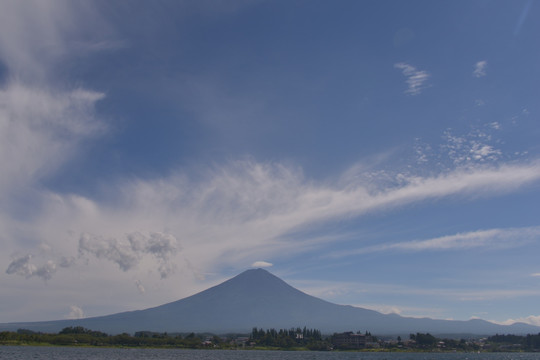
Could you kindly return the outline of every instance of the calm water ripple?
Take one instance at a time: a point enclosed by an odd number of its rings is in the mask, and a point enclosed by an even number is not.
[[[18,359],[77,360],[129,360],[133,359],[178,360],[280,360],[389,360],[540,360],[540,353],[483,353],[479,354],[471,353],[371,353],[353,352],[298,352],[276,351],[262,351],[208,350],[158,349],[133,349],[97,348],[44,347],[26,346],[0,346],[0,359],[20,360]]]

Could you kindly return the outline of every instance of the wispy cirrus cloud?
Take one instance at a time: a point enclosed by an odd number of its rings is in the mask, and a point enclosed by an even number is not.
[[[522,27],[533,4],[533,0],[528,0],[524,5],[523,9],[517,21],[514,31],[514,36],[517,36],[520,32]]]
[[[468,137],[460,137],[447,133],[447,147],[443,148],[452,162],[437,174],[420,175],[410,172],[372,172],[369,167],[356,164],[332,181],[316,181],[305,178],[301,168],[278,163],[262,163],[249,158],[234,161],[201,170],[197,179],[182,170],[165,177],[147,180],[137,179],[119,179],[106,190],[117,194],[115,203],[69,194],[59,194],[41,189],[38,184],[42,177],[69,160],[68,149],[76,150],[79,143],[103,130],[101,122],[94,114],[95,102],[102,98],[103,94],[81,90],[53,95],[19,85],[14,85],[0,94],[0,111],[7,136],[1,146],[3,156],[16,149],[15,154],[3,160],[10,183],[0,184],[0,197],[5,199],[22,192],[31,193],[34,201],[41,205],[35,210],[32,226],[24,226],[18,218],[0,218],[7,237],[25,240],[33,237],[38,244],[48,243],[58,254],[40,254],[23,248],[18,250],[24,254],[34,254],[33,258],[22,257],[12,260],[8,273],[31,277],[51,278],[66,262],[74,263],[76,258],[105,260],[125,272],[145,269],[156,271],[165,279],[175,269],[172,265],[194,269],[210,269],[215,266],[242,263],[248,266],[256,259],[268,258],[283,252],[296,253],[303,251],[299,244],[311,242],[327,243],[340,240],[342,234],[320,234],[315,237],[300,235],[311,227],[397,208],[408,204],[452,196],[491,196],[515,190],[523,186],[540,181],[540,163],[536,161],[505,163],[500,161],[501,152],[489,143],[490,135],[480,130]],[[398,246],[455,246],[460,243],[460,237]],[[429,160],[425,147],[415,149],[423,164]],[[8,210],[9,204],[5,200],[0,206]],[[177,242],[182,243],[183,251],[178,251]],[[499,128],[497,122],[488,128]],[[197,259],[196,265],[186,259]],[[50,157],[57,162],[45,162]]]
[[[425,240],[417,240],[370,246],[344,252],[335,252],[327,255],[333,257],[340,257],[377,252],[390,251],[416,252],[423,251],[437,251],[458,250],[482,247],[487,247],[494,249],[517,247],[534,240],[540,236],[540,227],[526,227],[524,228],[497,229],[481,230],[444,236]]]
[[[423,89],[427,87],[426,83],[430,76],[428,72],[423,70],[419,70],[415,67],[411,65],[404,63],[395,63],[394,67],[401,70],[404,76],[406,76],[406,82],[408,86],[407,90],[405,90],[405,93],[411,95],[417,95],[421,93]]]
[[[64,0],[54,1],[39,1],[31,0],[22,2],[18,1],[5,1],[1,3],[0,20],[0,55],[4,63],[8,68],[11,75],[26,84],[34,84],[46,82],[53,82],[53,66],[65,60],[68,54],[72,56],[78,53],[88,54],[97,51],[125,46],[122,41],[115,40],[111,26],[101,17],[94,4],[88,3],[83,4]],[[88,37],[87,33],[92,33],[92,37]]]
[[[140,181],[122,185],[123,195],[113,207],[87,199],[64,197],[45,208],[40,220],[45,229],[54,229],[60,221],[67,221],[76,233],[82,233],[79,242],[80,253],[113,262],[123,271],[130,271],[140,264],[142,254],[150,254],[166,274],[166,265],[180,254],[187,259],[197,259],[200,268],[209,268],[219,263],[230,265],[256,258],[273,256],[284,251],[302,251],[301,243],[312,239],[297,236],[313,225],[397,208],[407,204],[452,196],[485,196],[503,193],[540,180],[540,164],[536,162],[516,165],[459,170],[432,177],[412,177],[401,178],[401,185],[388,188],[354,182],[339,185],[317,184],[304,179],[301,172],[276,164],[262,164],[251,161],[243,161],[216,168],[205,181],[191,181],[185,176],[178,175],[154,181]],[[427,240],[389,245],[361,251],[437,249],[480,245],[484,241],[502,240],[506,236],[524,235],[525,229],[496,229]],[[177,252],[171,242],[153,242],[147,235],[142,242],[130,241],[134,232],[125,232],[132,228],[155,229],[168,229],[170,235],[182,243],[182,253]],[[324,237],[325,243],[340,240],[338,235]],[[539,229],[531,228],[525,230],[536,235]],[[55,236],[53,232],[45,236],[51,239]],[[81,231],[92,227],[92,233]]]
[[[292,281],[294,285],[308,294],[330,300],[344,295],[351,296],[357,295],[378,294],[403,296],[426,297],[437,299],[451,299],[470,302],[480,302],[488,300],[503,299],[510,299],[540,295],[540,289],[534,288],[510,287],[500,288],[487,286],[482,288],[477,286],[471,287],[455,287],[451,288],[439,286],[433,286],[425,287],[409,285],[405,285],[399,282],[395,283],[389,283],[361,281]]]
[[[94,111],[96,102],[104,98],[105,94],[81,89],[54,92],[37,87],[30,87],[17,82],[13,82],[0,91],[0,159],[3,175],[0,179],[0,197],[9,193],[7,189],[11,187],[20,187],[42,179],[57,170],[59,166],[75,156],[81,141],[99,134],[106,129],[105,124],[97,119]]]

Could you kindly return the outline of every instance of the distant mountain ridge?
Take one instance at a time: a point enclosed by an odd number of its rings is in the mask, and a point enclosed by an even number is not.
[[[220,334],[233,332],[244,333],[251,331],[252,327],[273,328],[307,327],[318,329],[325,333],[362,330],[381,335],[386,334],[406,334],[420,332],[429,332],[433,334],[465,334],[488,335],[498,333],[524,334],[529,333],[540,333],[540,327],[525,324],[501,325],[478,319],[463,321],[437,320],[426,318],[408,318],[393,314],[384,314],[371,310],[350,306],[334,304],[301,292],[267,271],[262,269],[252,269],[244,272],[218,285],[186,298],[152,308],[84,319],[0,324],[0,330],[15,330],[21,328],[45,332],[57,332],[68,326],[80,326],[113,334],[126,332],[131,333],[138,331],[175,332],[211,332]]]

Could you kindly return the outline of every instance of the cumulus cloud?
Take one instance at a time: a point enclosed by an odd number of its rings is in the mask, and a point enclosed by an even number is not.
[[[255,261],[251,266],[251,267],[260,268],[270,267],[274,265],[273,264],[265,261]]]
[[[415,307],[407,306],[396,305],[374,304],[365,304],[354,304],[354,306],[366,309],[370,309],[384,314],[396,314],[401,316],[405,316],[411,318],[424,318],[427,316],[434,318],[440,318],[443,313],[444,313],[444,309],[440,308]]]
[[[430,76],[429,72],[422,70],[417,70],[414,66],[404,63],[395,63],[394,67],[401,70],[403,74],[407,78],[406,82],[408,86],[407,90],[405,90],[405,93],[411,95],[416,95],[421,94],[422,90],[426,88],[426,83]]]
[[[99,259],[104,259],[117,264],[121,270],[127,271],[137,266],[144,255],[153,255],[158,261],[158,268],[161,278],[165,278],[171,274],[174,270],[174,264],[169,263],[169,258],[179,250],[176,238],[169,234],[159,233],[155,232],[147,236],[138,232],[126,234],[123,238],[103,238],[102,236],[85,233],[81,234],[79,241],[79,255],[82,257],[89,254]]]
[[[52,261],[48,261],[44,264],[40,266],[37,266],[31,262],[32,257],[33,256],[29,254],[24,256],[14,259],[8,266],[6,273],[11,275],[12,274],[23,276],[27,278],[36,277],[40,278],[44,280],[50,280],[57,269],[57,265]]]
[[[84,318],[84,312],[81,307],[75,305],[71,305],[73,306],[70,306],[70,311],[67,317],[69,319],[80,319]]]
[[[7,274],[15,274],[28,277],[32,275],[36,270],[36,266],[30,263],[32,256],[29,254],[22,257],[13,260],[9,265],[6,271]]]
[[[75,261],[76,261],[75,257],[71,256],[65,257],[67,256],[62,256],[59,261],[58,265],[63,268],[68,268],[74,265]]]
[[[487,61],[483,60],[485,61],[478,61],[475,65],[473,73],[473,76],[478,78],[486,76],[486,73]]]
[[[37,268],[33,275],[34,275],[41,278],[45,280],[49,280],[53,277],[52,276],[56,271],[57,267],[55,263],[54,262],[49,260],[43,265]]]
[[[79,252],[82,257],[86,253],[91,254],[98,258],[105,259],[114,262],[119,266],[121,270],[126,271],[137,265],[139,261],[137,252],[126,243],[120,242],[116,239],[105,239],[100,236],[86,233],[81,235],[79,242]]]
[[[135,283],[136,286],[138,291],[140,292],[138,293],[144,294],[146,291],[145,287],[143,286],[141,281],[139,280],[138,279]]]
[[[540,326],[540,315],[536,316],[537,315],[529,315],[531,316],[517,318],[515,319],[508,319],[504,321],[491,321],[502,325],[511,325],[517,323],[524,323],[536,326]]]

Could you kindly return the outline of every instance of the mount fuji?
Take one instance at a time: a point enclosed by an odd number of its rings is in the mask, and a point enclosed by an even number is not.
[[[264,269],[250,269],[218,285],[186,298],[152,308],[84,319],[0,324],[0,330],[16,330],[20,328],[44,332],[57,332],[67,326],[80,326],[113,334],[126,332],[131,333],[138,331],[177,332],[248,333],[253,327],[266,328],[277,328],[305,327],[318,329],[325,333],[348,331],[366,331],[380,335],[405,334],[420,332],[429,332],[433,334],[457,334],[488,335],[498,333],[524,334],[540,332],[540,327],[519,323],[511,325],[501,325],[478,319],[463,321],[439,320],[427,318],[413,318],[403,317],[396,314],[385,314],[362,308],[331,303],[299,291]]]

